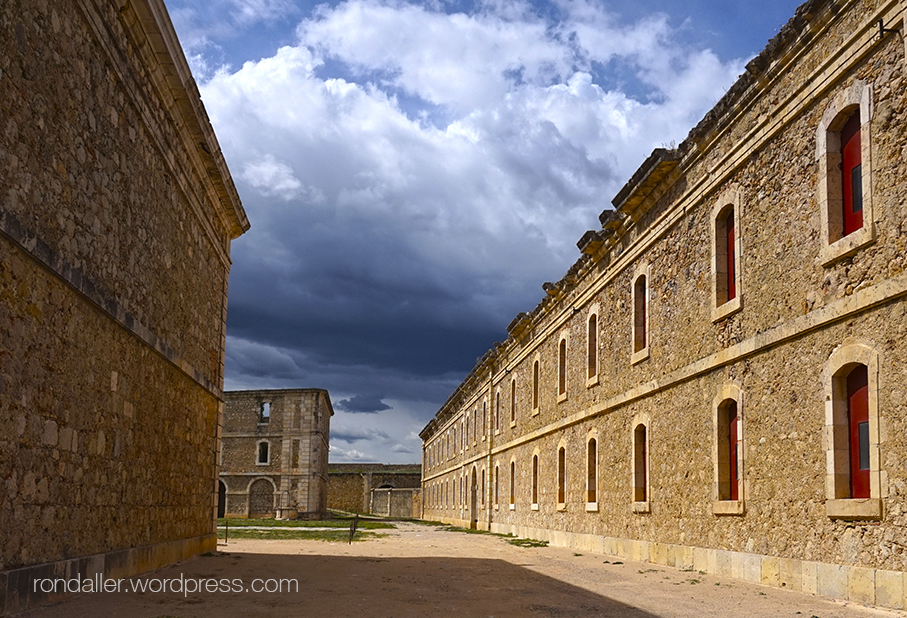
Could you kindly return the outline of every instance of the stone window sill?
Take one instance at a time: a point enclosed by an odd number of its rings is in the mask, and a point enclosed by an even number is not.
[[[586,512],[598,512],[599,508],[598,507],[598,503],[596,502],[587,502],[585,508]]]
[[[840,239],[823,247],[820,251],[819,258],[820,263],[824,266],[829,266],[838,260],[853,254],[865,246],[875,241],[872,224],[863,226],[863,227]]]
[[[712,323],[717,322],[725,318],[738,312],[742,309],[742,296],[738,294],[735,298],[722,304],[722,305],[712,308]]]
[[[531,506],[531,510],[536,511],[540,510],[539,509],[539,507],[538,503],[532,503]]]
[[[511,420],[509,424],[510,428],[515,428],[516,426],[516,422],[515,420]]]
[[[630,362],[632,366],[633,365],[638,363],[648,358],[649,358],[649,348],[647,345],[646,347],[632,354]]]
[[[587,378],[586,384],[586,388],[591,388],[598,385],[599,383],[599,376],[597,373],[594,376]]]
[[[531,413],[531,416],[537,416],[540,412],[540,408],[534,408]]]
[[[875,519],[881,519],[882,511],[881,499],[875,498],[866,498],[862,499],[835,499],[826,501],[826,512],[828,517],[836,519],[854,520]]]
[[[714,515],[743,515],[745,511],[744,501],[740,500],[721,500],[712,502],[712,511]]]
[[[566,503],[558,503],[557,506],[557,511],[560,512],[564,512],[568,509]]]
[[[632,511],[635,513],[645,514],[651,512],[651,505],[649,501],[643,502],[632,502]]]
[[[509,506],[509,510],[515,510],[515,504],[511,503]]]
[[[564,392],[558,395],[557,400],[558,403],[561,403],[567,400],[567,394],[568,393]]]

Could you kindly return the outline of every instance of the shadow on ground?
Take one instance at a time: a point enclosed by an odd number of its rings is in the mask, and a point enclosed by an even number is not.
[[[154,579],[179,578],[241,579],[247,588],[257,579],[297,579],[299,592],[283,592],[145,593],[131,592],[84,594],[29,614],[29,618],[65,615],[69,618],[97,618],[101,616],[127,616],[137,618],[269,617],[285,615],[350,618],[492,617],[496,618],[557,617],[591,617],[649,618],[655,615],[501,560],[462,558],[384,558],[378,557],[228,553],[202,558],[152,574]]]

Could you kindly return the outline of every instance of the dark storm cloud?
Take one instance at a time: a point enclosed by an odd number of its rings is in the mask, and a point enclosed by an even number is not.
[[[338,401],[334,404],[335,409],[339,409],[347,412],[356,413],[377,413],[382,411],[391,409],[391,407],[384,403],[379,397],[364,395],[357,395],[351,398]]]

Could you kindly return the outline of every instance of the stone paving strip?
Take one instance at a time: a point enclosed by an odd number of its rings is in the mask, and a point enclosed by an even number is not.
[[[130,592],[85,594],[29,613],[27,618],[98,618],[107,616],[197,618],[300,616],[323,618],[432,618],[449,617],[514,618],[575,618],[598,617],[629,618],[730,618],[834,618],[907,617],[904,612],[876,609],[721,577],[555,547],[517,547],[500,536],[449,531],[440,526],[403,523],[396,529],[381,530],[384,535],[353,544],[300,540],[233,540],[218,546],[219,552],[147,575],[142,580],[238,579],[248,588],[256,580],[296,580],[299,591],[267,593]]]

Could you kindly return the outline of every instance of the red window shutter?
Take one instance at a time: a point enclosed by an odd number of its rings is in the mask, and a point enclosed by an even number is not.
[[[851,493],[851,498],[870,498],[869,430],[868,405],[868,382],[867,369],[865,365],[861,365],[851,371],[847,378],[848,421],[849,426]]]
[[[857,111],[848,119],[840,133],[841,141],[842,161],[843,217],[843,235],[845,236],[863,227],[862,206],[861,144],[860,115]]]
[[[739,500],[739,494],[738,451],[738,427],[737,402],[729,402],[727,409],[728,435],[728,476],[730,496],[730,500]]]
[[[736,267],[734,213],[732,208],[726,218],[725,225],[726,233],[727,275],[727,300],[730,301],[736,297],[735,272]]]

